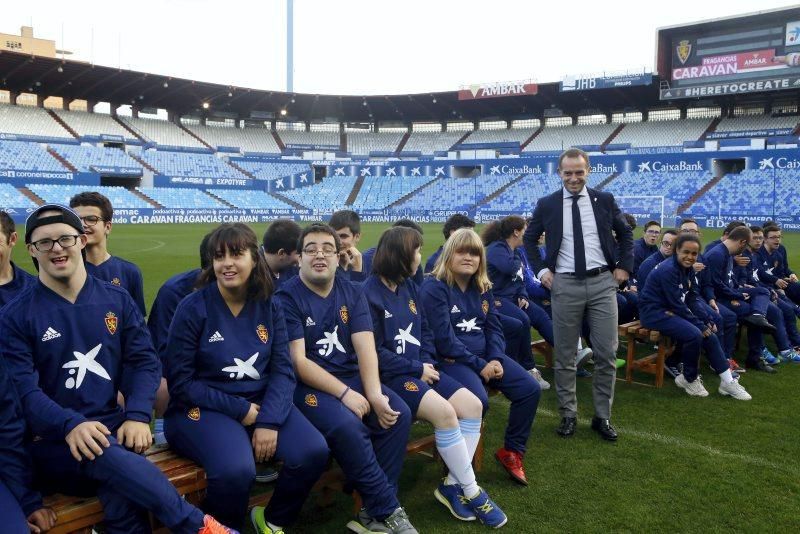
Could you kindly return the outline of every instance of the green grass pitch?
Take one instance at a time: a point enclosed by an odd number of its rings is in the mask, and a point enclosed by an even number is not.
[[[690,398],[668,381],[662,390],[617,382],[613,421],[621,436],[616,445],[603,442],[587,427],[591,414],[591,380],[578,379],[579,429],[573,439],[563,440],[554,433],[558,422],[555,390],[544,391],[524,462],[531,485],[525,489],[512,483],[491,456],[501,443],[509,404],[500,396],[491,399],[484,468],[477,479],[510,517],[505,532],[800,532],[800,458],[797,447],[800,442],[800,398],[797,394],[800,366],[783,364],[773,377],[749,372],[741,380],[754,398],[751,402],[735,401],[717,394],[718,379],[704,363],[701,368],[710,397],[702,399]],[[115,225],[110,238],[110,251],[139,265],[144,274],[148,308],[162,282],[171,275],[198,266],[198,241],[213,225]],[[441,466],[424,457],[408,458],[400,485],[400,499],[420,532],[478,532],[486,527],[455,521],[431,495],[442,473]],[[309,499],[300,521],[290,532],[343,532],[352,508],[351,500],[341,495],[331,507],[319,508]],[[442,243],[441,225],[426,224],[423,260]],[[792,254],[790,264],[800,270],[800,234],[785,234],[784,243]],[[374,245],[386,224],[366,224],[360,246],[362,250]],[[13,258],[24,268],[34,272],[23,246],[17,246]],[[704,230],[704,242],[716,238],[721,231]],[[414,432],[429,432],[427,425],[415,425]],[[253,226],[260,237],[267,224]],[[552,382],[552,371],[545,369],[543,375]]]

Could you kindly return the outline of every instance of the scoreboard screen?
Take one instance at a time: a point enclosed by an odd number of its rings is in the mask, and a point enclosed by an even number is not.
[[[669,80],[668,87],[661,87],[660,99],[697,98],[782,90],[800,89],[800,9],[791,9],[782,11],[708,22],[659,30],[659,43],[658,60],[660,78]]]

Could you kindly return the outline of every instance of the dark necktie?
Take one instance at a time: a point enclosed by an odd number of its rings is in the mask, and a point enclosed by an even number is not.
[[[578,201],[581,195],[572,195],[572,214],[573,232],[574,254],[574,262],[575,276],[579,279],[586,279],[586,262],[580,210],[579,211]]]

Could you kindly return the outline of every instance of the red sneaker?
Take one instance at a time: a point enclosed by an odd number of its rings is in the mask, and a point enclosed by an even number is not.
[[[524,470],[522,459],[522,454],[516,451],[499,448],[495,454],[495,457],[511,477],[512,479],[521,484],[527,486],[528,482]]]
[[[729,366],[729,367],[731,371],[735,371],[740,373],[745,371],[736,361],[735,359],[731,358],[729,360],[728,358]]]
[[[199,529],[198,534],[239,534],[239,532],[233,529],[226,527],[220,523],[210,515],[204,515],[204,526]]]

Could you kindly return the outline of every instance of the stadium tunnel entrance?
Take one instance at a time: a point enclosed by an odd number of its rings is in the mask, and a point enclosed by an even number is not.
[[[745,158],[717,159],[716,158],[712,160],[712,172],[714,177],[720,177],[726,174],[740,174],[746,167],[746,162]]]
[[[451,165],[451,176],[455,178],[470,178],[478,176],[484,173],[481,165]]]

